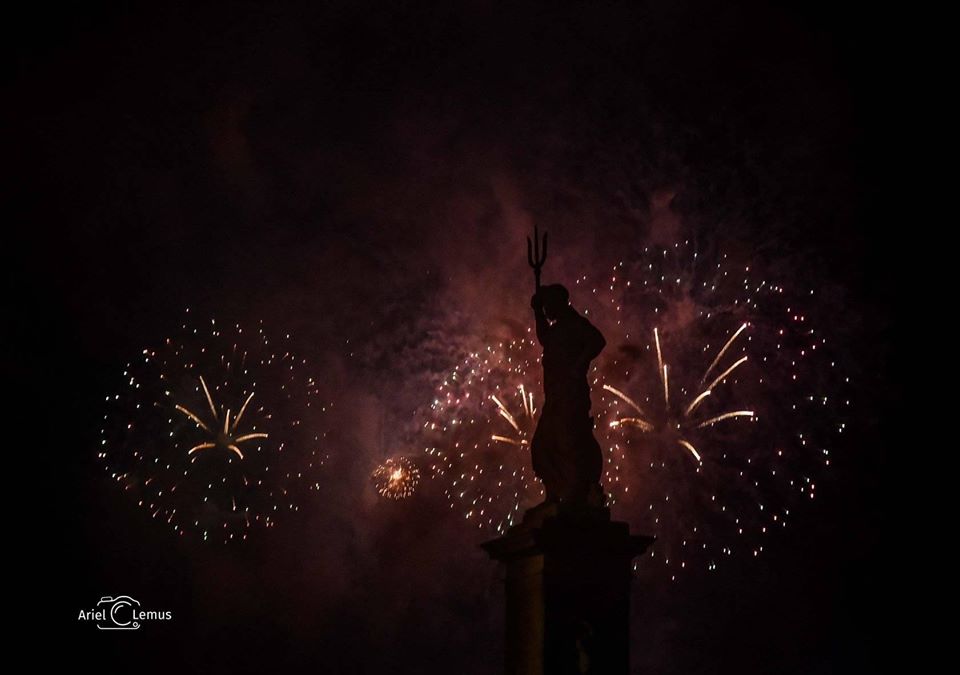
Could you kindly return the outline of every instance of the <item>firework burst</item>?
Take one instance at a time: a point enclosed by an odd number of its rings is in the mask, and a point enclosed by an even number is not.
[[[212,320],[201,329],[183,323],[177,336],[165,339],[158,347],[145,349],[138,359],[126,366],[122,391],[107,397],[99,458],[112,478],[155,518],[165,521],[178,535],[196,531],[204,540],[245,540],[253,527],[273,527],[283,512],[298,510],[297,495],[303,489],[319,489],[315,473],[325,461],[324,432],[308,432],[302,420],[309,414],[313,424],[332,406],[320,400],[316,381],[301,373],[306,363],[288,350],[289,335],[274,343],[261,326],[249,332],[237,325],[221,326]]]
[[[383,497],[394,500],[406,499],[415,493],[420,481],[420,470],[412,461],[405,457],[390,458],[375,469],[371,476],[372,481],[377,492]]]
[[[813,292],[798,294],[765,279],[748,265],[736,266],[723,256],[706,261],[688,241],[668,249],[648,248],[635,261],[619,263],[603,284],[592,289],[593,309],[615,327],[602,365],[605,381],[597,404],[598,422],[620,437],[611,441],[622,484],[620,508],[638,527],[659,537],[653,556],[660,559],[674,579],[685,569],[715,569],[722,558],[739,554],[760,555],[765,535],[786,526],[802,502],[814,498],[817,481],[830,465],[830,451],[844,431],[849,410],[848,379],[842,375],[823,332],[813,324],[808,310]],[[589,284],[585,276],[577,285]]]

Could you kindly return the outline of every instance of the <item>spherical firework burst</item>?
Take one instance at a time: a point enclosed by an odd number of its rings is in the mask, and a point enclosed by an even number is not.
[[[303,419],[309,415],[311,425],[322,423],[321,416],[331,406],[320,400],[316,381],[302,372],[306,363],[287,348],[288,337],[273,343],[261,326],[251,331],[210,321],[204,328],[193,328],[184,322],[177,336],[163,340],[158,347],[145,349],[139,358],[126,366],[123,390],[107,397],[99,458],[113,478],[155,517],[166,522],[180,535],[193,530],[206,539],[245,540],[252,527],[273,527],[283,511],[297,510],[296,497],[298,490],[316,488],[315,474],[326,458],[323,443],[326,431],[308,431]]]
[[[405,457],[388,459],[374,470],[371,476],[374,485],[378,493],[383,497],[394,500],[406,499],[414,494],[420,482],[420,470],[413,462]]]
[[[421,427],[429,442],[425,450],[431,461],[432,475],[442,481],[451,507],[460,510],[466,519],[480,527],[501,533],[518,521],[526,510],[544,499],[542,484],[532,470],[529,444],[536,426],[541,386],[540,346],[525,336],[488,345],[469,354],[441,381]],[[613,445],[608,445],[603,482],[608,486],[619,485]],[[608,433],[600,429],[602,446]]]
[[[723,557],[739,554],[760,555],[765,534],[785,526],[801,501],[814,498],[817,479],[830,464],[830,448],[844,428],[849,398],[836,360],[829,355],[827,341],[804,309],[812,293],[796,294],[763,278],[747,265],[735,266],[723,257],[708,263],[689,242],[666,249],[647,248],[637,260],[617,264],[607,282],[595,290],[596,310],[617,335],[602,364],[605,381],[598,406],[598,422],[620,436],[612,442],[623,486],[620,507],[639,528],[657,535],[654,557],[661,559],[674,578],[687,568],[714,569]]]

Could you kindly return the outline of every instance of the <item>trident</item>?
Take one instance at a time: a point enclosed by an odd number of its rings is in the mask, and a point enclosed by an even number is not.
[[[534,231],[534,237],[533,241],[527,236],[527,250],[528,262],[530,266],[534,271],[536,291],[539,292],[541,285],[541,270],[546,259],[547,255],[547,246],[548,240],[547,233],[544,233],[542,240],[542,248],[538,230],[535,224]]]

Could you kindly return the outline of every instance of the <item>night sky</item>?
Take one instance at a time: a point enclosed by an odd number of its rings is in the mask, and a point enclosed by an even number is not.
[[[502,599],[498,569],[477,546],[489,536],[467,527],[435,490],[395,504],[378,498],[367,477],[391,450],[410,443],[412,421],[465,340],[495,338],[531,320],[524,237],[534,223],[551,231],[550,281],[598,273],[632,251],[692,236],[819,294],[809,312],[828,324],[838,354],[855,383],[857,413],[813,504],[756,559],[743,558],[717,572],[671,584],[653,575],[635,583],[632,653],[635,673],[875,673],[884,634],[877,590],[889,573],[880,538],[893,509],[885,485],[889,447],[884,421],[897,398],[888,379],[893,280],[884,268],[890,247],[879,233],[876,35],[866,14],[834,3],[694,2],[446,2],[430,8],[354,0],[271,7],[239,2],[217,7],[101,7],[88,5],[26,22],[12,87],[15,223],[6,267],[16,288],[14,333],[31,345],[10,361],[13,374],[31,382],[25,392],[48,411],[38,450],[39,473],[25,517],[36,548],[61,571],[42,585],[47,633],[104,672],[498,673],[501,667]],[[335,406],[322,489],[300,499],[300,511],[239,547],[179,538],[133,503],[95,460],[105,395],[120,386],[124,364],[177,327],[186,308],[197,316],[265,325],[290,338]],[[101,633],[75,615],[110,593],[173,610],[174,620],[132,633]]]

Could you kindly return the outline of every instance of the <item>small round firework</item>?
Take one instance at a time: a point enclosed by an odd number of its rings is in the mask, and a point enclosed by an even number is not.
[[[383,497],[394,500],[406,499],[415,493],[420,481],[420,470],[414,463],[405,457],[390,458],[375,469],[370,478],[378,493]]]

